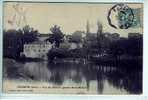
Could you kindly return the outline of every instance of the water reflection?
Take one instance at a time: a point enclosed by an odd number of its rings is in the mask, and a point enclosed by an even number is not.
[[[132,93],[137,94],[142,93],[142,72],[140,71],[132,71],[121,69],[119,69],[113,66],[114,67],[108,66],[99,66],[92,63],[85,64],[81,63],[72,62],[58,63],[49,63],[44,61],[42,62],[32,62],[22,63],[14,61],[4,61],[5,74],[4,77],[14,79],[21,79],[29,81],[45,81],[54,84],[59,85],[63,85],[68,83],[70,85],[69,83],[75,84],[84,85],[87,87],[87,91],[96,90],[97,93],[101,94],[106,93],[107,88],[110,87],[111,87],[117,90],[120,90],[121,93],[123,90],[129,93]],[[107,93],[111,93],[116,90],[110,89],[108,89]],[[11,63],[11,68],[10,66],[8,63]]]
[[[24,75],[28,76],[25,78],[29,78],[33,80],[45,81],[49,81],[50,77],[51,77],[51,73],[48,69],[47,67],[47,63],[45,62],[33,62],[29,63],[25,63],[23,69],[23,71],[22,71]]]

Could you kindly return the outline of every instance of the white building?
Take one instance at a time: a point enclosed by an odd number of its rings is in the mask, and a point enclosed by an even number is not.
[[[25,56],[25,57],[34,58],[41,58],[46,60],[47,59],[47,55],[48,51],[52,48],[52,44],[49,42],[38,41],[28,44],[24,44],[24,48],[23,53]]]
[[[82,46],[83,48],[82,43],[77,43],[71,42],[70,44],[70,48],[68,49],[73,49],[82,48]]]

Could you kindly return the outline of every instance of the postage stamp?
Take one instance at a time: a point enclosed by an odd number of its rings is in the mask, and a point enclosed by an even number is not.
[[[109,11],[108,14],[108,22],[111,27],[112,25],[112,27],[117,29],[118,28],[123,29],[127,29],[131,27],[138,26],[140,27],[141,25],[141,18],[140,20],[141,15],[140,13],[142,12],[141,9],[135,9],[131,8],[126,4],[119,3],[121,4],[117,4],[112,7]],[[116,23],[113,19],[114,16],[117,22]]]

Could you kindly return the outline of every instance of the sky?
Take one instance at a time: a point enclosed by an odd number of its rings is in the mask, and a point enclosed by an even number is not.
[[[5,2],[4,5],[4,29],[16,29],[21,28],[25,25],[29,25],[35,29],[36,29],[41,33],[45,33],[43,34],[50,33],[50,27],[57,25],[61,27],[62,32],[66,34],[70,34],[76,31],[86,31],[86,25],[88,20],[90,25],[90,30],[92,33],[96,33],[97,31],[97,21],[101,22],[103,26],[103,31],[105,32],[116,33],[120,33],[120,35],[126,37],[128,33],[133,32],[137,32],[141,33],[143,32],[143,28],[139,27],[140,28],[117,29],[113,28],[108,23],[107,17],[109,9],[115,5],[116,4],[105,4],[101,3],[96,4],[80,3],[32,3],[27,2],[29,3],[18,2],[20,3],[12,2]],[[142,8],[142,4],[126,4],[131,8]],[[114,18],[111,19],[115,20]]]

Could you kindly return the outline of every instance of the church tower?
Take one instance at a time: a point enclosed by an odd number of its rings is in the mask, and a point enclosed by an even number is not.
[[[87,21],[86,30],[86,34],[89,34],[90,32],[90,27],[88,19]]]

